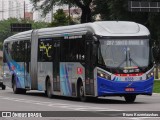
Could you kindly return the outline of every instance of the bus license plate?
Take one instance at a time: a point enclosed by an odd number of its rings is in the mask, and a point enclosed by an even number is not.
[[[125,88],[126,93],[127,92],[131,92],[135,91],[134,88]]]

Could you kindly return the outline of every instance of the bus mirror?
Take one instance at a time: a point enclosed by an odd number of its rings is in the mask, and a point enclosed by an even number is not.
[[[95,36],[93,36],[93,39],[96,43],[98,40],[99,39]]]

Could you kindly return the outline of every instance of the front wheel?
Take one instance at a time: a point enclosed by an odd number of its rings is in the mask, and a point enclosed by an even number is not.
[[[136,95],[128,95],[124,96],[124,97],[127,103],[133,103],[135,101],[136,97]]]
[[[50,98],[52,98],[52,92],[50,80],[48,80],[47,83],[46,88],[47,86],[46,90],[47,96]]]

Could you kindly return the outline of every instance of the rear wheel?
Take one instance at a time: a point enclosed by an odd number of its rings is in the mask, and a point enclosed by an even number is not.
[[[80,82],[78,86],[78,94],[81,101],[86,102],[87,100],[87,98],[84,94],[84,87],[82,82]]]
[[[4,85],[2,85],[2,90],[5,90],[6,88],[6,86]]]
[[[136,97],[136,95],[128,95],[124,96],[124,97],[127,103],[133,103],[135,101]]]
[[[13,86],[12,84],[14,94],[19,94],[20,92],[21,91],[17,88],[16,83],[16,81],[14,79],[13,84]]]
[[[52,98],[52,92],[50,80],[48,80],[47,83],[46,88],[47,86],[46,90],[47,96],[50,98]]]
[[[26,89],[20,89],[21,93],[22,94],[26,94]]]

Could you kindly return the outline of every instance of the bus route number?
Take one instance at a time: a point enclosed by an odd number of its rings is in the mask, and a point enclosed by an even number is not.
[[[126,76],[125,81],[134,81],[134,78],[132,77],[127,77]]]

